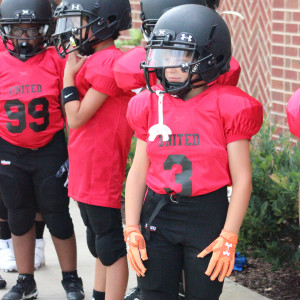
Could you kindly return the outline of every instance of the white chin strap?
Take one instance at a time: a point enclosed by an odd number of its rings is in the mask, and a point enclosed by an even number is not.
[[[150,128],[148,132],[149,134],[149,141],[153,142],[157,136],[162,135],[163,139],[163,141],[167,141],[169,140],[169,136],[172,135],[172,131],[171,130],[168,126],[163,124],[163,102],[164,92],[162,91],[156,91],[156,93],[158,97],[158,124],[154,125]]]
[[[229,15],[233,15],[238,17],[242,20],[243,20],[245,19],[243,15],[241,13],[234,11],[224,11],[219,13],[220,15],[224,14],[225,16],[225,14]]]

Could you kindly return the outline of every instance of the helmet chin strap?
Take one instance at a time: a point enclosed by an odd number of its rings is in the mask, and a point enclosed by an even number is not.
[[[31,44],[24,42],[22,42],[18,44],[18,46],[20,58],[22,61],[26,61],[29,57],[28,58],[28,53],[32,53],[33,51],[33,46]]]
[[[163,137],[163,141],[167,141],[169,140],[169,136],[172,135],[172,131],[171,130],[168,126],[163,124],[163,102],[164,92],[159,90],[160,91],[156,91],[156,95],[158,96],[158,124],[154,125],[150,128],[148,132],[149,134],[149,141],[153,142],[157,136],[161,135]]]

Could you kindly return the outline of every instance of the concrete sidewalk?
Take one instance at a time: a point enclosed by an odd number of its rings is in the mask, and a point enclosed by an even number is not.
[[[46,261],[46,266],[35,272],[35,279],[37,283],[39,294],[38,300],[66,300],[65,293],[60,282],[61,280],[61,274],[55,250],[48,231],[47,229],[45,232],[46,247],[45,251]],[[78,253],[78,272],[80,277],[82,277],[87,300],[91,300],[93,284],[94,268],[94,259],[89,252],[86,245],[85,228],[81,219],[78,208],[72,200],[70,208],[74,224],[77,239]],[[230,280],[226,280],[224,286],[223,293],[219,300],[259,300],[268,299],[242,286],[237,284]],[[17,277],[17,273],[5,273],[1,271],[1,274],[7,282],[7,286],[5,290],[0,290],[0,298],[15,284]],[[129,291],[136,286],[136,278],[134,273],[130,271],[130,276],[128,286],[128,291]]]

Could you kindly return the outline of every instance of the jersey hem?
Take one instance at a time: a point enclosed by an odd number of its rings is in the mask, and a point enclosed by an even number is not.
[[[78,198],[73,196],[70,194],[69,193],[69,197],[73,199],[75,201],[91,205],[105,207],[119,209],[121,209],[121,202],[120,200],[120,204],[116,204],[106,203],[102,201],[95,201],[97,200],[90,201],[86,199],[78,199]]]

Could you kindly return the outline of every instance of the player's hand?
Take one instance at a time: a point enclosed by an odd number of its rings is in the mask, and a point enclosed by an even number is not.
[[[64,77],[70,77],[74,78],[82,66],[88,58],[88,56],[80,56],[75,52],[77,51],[74,51],[70,53],[69,52],[68,57],[65,67]],[[74,48],[71,45],[69,49],[71,50]]]
[[[69,159],[67,159],[61,166],[57,172],[56,175],[57,178],[61,178],[66,172],[67,176],[66,181],[65,180],[64,187],[66,187],[67,189],[68,185],[69,169]]]
[[[214,281],[218,275],[218,281],[222,282],[226,276],[230,276],[231,273],[234,266],[235,258],[235,250],[238,239],[237,234],[227,231],[223,229],[219,237],[214,241],[205,249],[196,256],[201,259],[211,252],[213,252],[212,257],[210,260],[208,267],[205,274],[209,276],[211,275],[210,279]]]
[[[125,230],[124,231],[125,241],[127,242],[128,246],[128,257],[131,268],[136,272],[137,276],[145,276],[146,269],[143,264],[142,260],[146,260],[148,259],[146,250],[146,246],[144,238],[141,233],[138,225],[133,225],[129,226],[126,226]]]

